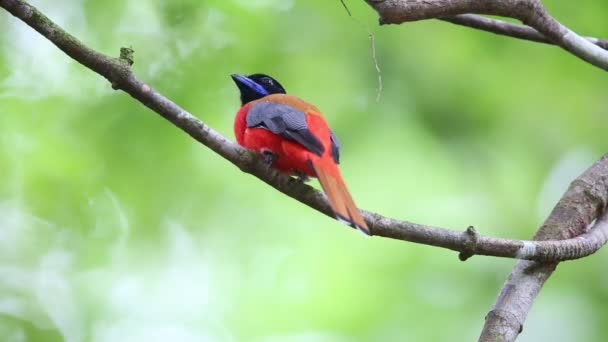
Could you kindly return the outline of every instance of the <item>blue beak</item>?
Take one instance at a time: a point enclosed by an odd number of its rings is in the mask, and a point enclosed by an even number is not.
[[[251,79],[243,75],[237,74],[232,74],[231,76],[233,80],[242,93],[245,92],[250,92],[252,91],[260,95],[265,96],[270,93],[261,85],[257,83]]]

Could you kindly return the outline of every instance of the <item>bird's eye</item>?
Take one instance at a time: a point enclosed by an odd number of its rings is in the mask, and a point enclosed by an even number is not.
[[[273,80],[267,77],[263,77],[265,78],[262,78],[262,82],[266,84],[271,86],[274,85],[274,84]]]

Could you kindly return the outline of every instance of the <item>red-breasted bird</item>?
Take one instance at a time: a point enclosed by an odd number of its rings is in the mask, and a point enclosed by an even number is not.
[[[348,190],[338,168],[340,147],[337,137],[330,129],[320,111],[313,105],[295,96],[287,95],[282,85],[270,76],[263,74],[254,74],[247,76],[234,74],[230,75],[239,89],[242,106],[236,114],[234,129],[237,142],[244,147],[258,152],[269,165],[283,172],[304,179],[308,176],[317,177],[325,193],[338,220],[360,230],[366,234],[371,233]]]

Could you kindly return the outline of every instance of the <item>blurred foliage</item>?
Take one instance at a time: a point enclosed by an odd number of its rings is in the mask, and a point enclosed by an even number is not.
[[[313,211],[238,170],[123,93],[113,91],[107,82],[68,58],[22,23],[0,12],[0,190],[0,340],[9,341],[467,341],[476,339],[485,317],[514,261],[480,256],[461,264],[454,252],[379,238],[367,238]],[[530,238],[572,179],[606,151],[607,113],[605,73],[552,46],[505,38],[436,21],[377,27],[375,13],[361,1],[348,1],[355,19],[348,16],[339,1],[249,0],[196,1],[40,0],[31,2],[94,49],[116,56],[123,45],[135,49],[135,71],[141,78],[227,136],[232,137],[232,118],[239,105],[237,92],[228,74],[262,72],[276,76],[288,90],[320,106],[343,143],[342,171],[360,207],[398,218],[462,230],[472,224],[482,233],[514,238]],[[520,341],[605,341],[608,292],[607,254],[603,250],[593,257],[561,265],[536,302]],[[553,14],[573,29],[587,35],[608,36],[607,3],[600,1],[548,3]],[[377,102],[377,81],[367,29],[374,31],[384,90]]]

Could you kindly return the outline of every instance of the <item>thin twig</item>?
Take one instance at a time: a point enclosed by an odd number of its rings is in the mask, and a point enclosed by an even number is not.
[[[376,71],[377,77],[377,92],[376,101],[379,103],[383,89],[383,85],[381,69],[379,63],[376,51],[375,35],[367,24],[366,24],[353,16],[352,13],[344,0],[340,0],[341,3],[348,15],[353,20],[359,25],[367,32],[370,43],[371,55],[374,67]]]
[[[455,24],[485,31],[497,34],[525,40],[554,45],[555,43],[533,28],[525,25],[517,24],[500,20],[472,14],[463,14],[438,19]],[[588,41],[608,51],[608,40],[591,37],[583,37]]]
[[[377,83],[378,81],[377,94],[376,101],[379,102],[380,100],[383,89],[382,73],[379,64],[376,52],[375,35],[371,32],[369,32],[369,36],[371,48],[372,58],[377,75]]]
[[[352,17],[352,14],[349,8],[345,2],[345,0],[340,0],[341,3],[344,8],[349,16]]]

